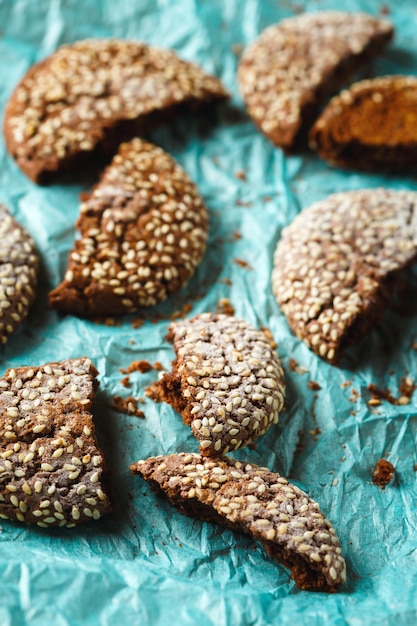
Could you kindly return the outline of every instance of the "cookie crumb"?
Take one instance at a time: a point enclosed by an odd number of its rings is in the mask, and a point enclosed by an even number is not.
[[[218,314],[224,314],[229,316],[233,316],[235,313],[235,309],[228,298],[221,298],[218,303],[216,310],[217,315]]]
[[[253,270],[252,266],[246,261],[242,259],[236,258],[232,260],[234,261],[233,262],[240,267],[250,270]]]
[[[153,384],[147,387],[146,387],[144,392],[146,396],[155,402],[159,403],[163,401],[163,395],[161,389],[161,388],[158,382],[154,382]]]
[[[247,180],[245,172],[243,170],[239,170],[235,172],[235,178],[239,179],[240,180],[245,181]]]
[[[130,387],[131,384],[129,376],[126,376],[120,380],[120,382],[125,388]]]
[[[153,368],[157,371],[164,371],[165,369],[165,368],[161,362],[157,361],[153,364]]]
[[[119,413],[123,413],[129,415],[133,415],[140,418],[144,418],[145,416],[144,412],[137,407],[138,402],[137,399],[132,396],[124,398],[119,395],[113,396],[110,407]]]
[[[377,463],[374,470],[373,475],[373,483],[379,487],[384,490],[386,486],[392,479],[396,469],[390,462],[385,459],[380,459]]]
[[[120,368],[120,373],[127,374],[132,373],[138,371],[141,373],[145,373],[153,369],[152,365],[149,361],[145,360],[136,360],[131,363],[126,369]]]
[[[321,388],[320,384],[312,380],[311,379],[308,383],[308,388],[312,390],[317,391],[321,390]]]

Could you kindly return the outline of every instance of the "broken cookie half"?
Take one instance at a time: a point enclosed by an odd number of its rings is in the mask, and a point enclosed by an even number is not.
[[[274,294],[293,331],[317,355],[333,364],[337,364],[346,349],[375,327],[380,320],[395,288],[398,273],[417,260],[417,192],[379,188],[349,191],[334,194],[305,209],[283,231],[275,253],[272,280]]]
[[[158,398],[169,403],[182,415],[184,423],[190,426],[200,445],[200,452],[206,456],[217,456],[247,445],[268,430],[270,426],[278,421],[278,415],[283,407],[285,390],[284,375],[278,356],[264,332],[256,329],[244,320],[222,314],[204,313],[190,319],[171,324],[168,337],[173,341],[176,355],[171,372],[164,375],[157,387]]]
[[[97,385],[95,368],[88,358],[81,358],[52,363],[39,367],[22,367],[8,370],[0,380],[0,518],[20,521],[46,528],[51,526],[70,527],[99,518],[113,509],[106,490],[105,464],[102,452],[97,444],[91,410]]]
[[[184,514],[201,520],[219,523],[231,529],[247,534],[260,541],[270,556],[290,569],[296,584],[302,589],[335,592],[346,580],[345,564],[338,538],[331,524],[322,513],[318,504],[297,487],[289,483],[287,479],[265,468],[247,464],[224,457],[220,459],[209,459],[196,454],[180,454],[152,457],[131,465],[131,472],[140,474],[152,487],[155,491],[164,494],[172,504]]]
[[[76,226],[81,234],[69,255],[68,267],[63,280],[49,295],[50,306],[57,310],[82,316],[101,316],[135,312],[142,307],[152,306],[179,290],[191,277],[204,254],[208,232],[208,213],[196,186],[171,156],[158,147],[136,137],[130,142],[122,144],[112,162],[104,171],[99,182],[86,197],[81,206],[81,213]]]

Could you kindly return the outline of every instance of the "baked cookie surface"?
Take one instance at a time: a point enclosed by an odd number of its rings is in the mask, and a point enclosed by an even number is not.
[[[270,556],[290,569],[296,584],[303,589],[334,592],[346,581],[345,563],[337,536],[332,526],[320,510],[320,506],[285,478],[264,468],[223,457],[219,459],[209,459],[196,454],[181,454],[153,457],[131,464],[131,472],[140,474],[156,491],[165,495],[171,503],[184,514],[205,521],[215,522],[251,536],[261,542]]]
[[[39,266],[39,257],[33,240],[26,230],[13,218],[5,207],[0,204],[0,341],[3,345],[9,337],[27,316],[29,310],[35,299]]]
[[[169,328],[169,338],[173,341],[176,354],[171,373],[166,373],[159,383],[161,399],[169,403],[182,415],[184,423],[190,426],[199,443],[201,453],[206,456],[216,456],[247,445],[266,432],[272,424],[277,423],[279,413],[283,407],[285,391],[284,374],[277,354],[265,334],[248,323],[232,316],[204,313],[190,319],[174,323]]]
[[[291,224],[284,229],[275,253],[272,280],[274,294],[292,330],[316,354],[336,365],[346,348],[372,329],[380,320],[393,289],[396,274],[417,258],[417,193],[380,188],[343,192],[332,195],[302,211]]]
[[[229,97],[218,79],[208,75],[198,66],[180,59],[173,51],[154,48],[138,42],[113,39],[89,39],[61,47],[51,56],[30,68],[10,97],[5,113],[4,127],[7,149],[27,176],[36,182],[44,182],[58,171],[76,168],[81,165],[80,155],[91,157],[95,147],[106,142],[117,143],[118,133],[124,139],[138,134],[149,126],[149,116],[161,112],[172,112],[181,105],[193,109],[200,105]]]
[[[137,138],[121,145],[119,151],[81,207],[81,214],[76,225],[81,234],[69,256],[69,264],[63,282],[50,293],[50,304],[54,309],[79,315],[109,315],[134,312],[141,307],[154,305],[180,289],[193,274],[205,251],[208,229],[208,213],[195,185],[172,157],[156,146]]]
[[[286,150],[293,148],[299,137],[312,122],[323,99],[335,92],[352,73],[368,60],[379,54],[393,36],[393,27],[388,21],[363,13],[349,13],[340,11],[323,11],[304,14],[286,19],[265,29],[256,41],[249,45],[242,54],[238,70],[238,80],[242,96],[250,116],[259,129],[276,145]]]
[[[417,131],[415,121],[415,114],[417,103],[417,78],[413,76],[385,76],[369,80],[365,80],[354,84],[332,99],[310,131],[310,146],[318,152],[319,156],[333,165],[351,169],[373,170],[414,171],[417,158]]]
[[[111,511],[112,507],[103,483],[105,465],[102,453],[97,445],[91,413],[97,372],[89,359],[83,358],[47,364],[40,367],[22,367],[8,370],[0,380],[0,518],[15,520],[44,527],[56,526],[69,528],[81,523],[99,519],[102,515]]]

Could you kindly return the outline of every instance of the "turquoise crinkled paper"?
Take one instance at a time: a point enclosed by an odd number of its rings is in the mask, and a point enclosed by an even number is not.
[[[148,315],[159,318],[134,329],[131,316],[112,327],[58,314],[47,309],[47,293],[63,276],[79,209],[78,195],[96,182],[85,174],[42,188],[28,181],[8,155],[0,138],[0,199],[34,237],[42,257],[41,288],[28,320],[1,350],[1,376],[7,368],[89,355],[99,369],[101,382],[95,414],[100,438],[111,468],[116,512],[101,521],[70,530],[45,530],[2,521],[0,535],[0,626],[153,625],[207,626],[293,624],[352,626],[384,624],[413,625],[417,622],[417,529],[416,448],[417,392],[408,404],[369,406],[370,382],[398,397],[402,377],[416,377],[417,288],[404,306],[386,312],[383,323],[350,352],[339,369],[322,362],[293,336],[271,293],[270,279],[273,252],[283,227],[304,207],[336,191],[384,185],[396,189],[416,189],[416,179],[350,173],[332,169],[313,155],[286,157],[257,132],[245,113],[238,93],[235,73],[239,48],[254,40],[265,27],[297,12],[342,8],[336,0],[285,1],[280,0],[0,0],[0,104],[2,112],[12,89],[32,63],[52,53],[58,45],[89,37],[131,38],[174,49],[184,58],[196,62],[221,78],[234,97],[207,118],[191,116],[154,132],[152,140],[172,154],[197,183],[211,214],[210,241],[203,262],[186,289]],[[348,582],[337,595],[298,591],[285,569],[275,564],[252,540],[216,526],[184,518],[128,472],[128,464],[151,455],[197,450],[197,442],[171,407],[145,399],[143,420],[114,412],[108,405],[114,395],[144,397],[144,390],[157,378],[157,371],[131,374],[132,388],[123,388],[119,369],[138,359],[160,362],[168,369],[174,352],[165,339],[170,315],[191,304],[189,315],[216,308],[220,298],[229,298],[237,313],[255,325],[270,327],[278,343],[288,385],[286,407],[278,423],[252,448],[235,455],[287,475],[317,501],[338,532],[347,562]],[[374,74],[417,73],[417,4],[412,0],[384,3],[376,0],[347,1],[343,9],[388,13],[397,30],[393,44],[373,66]],[[375,464],[383,455],[398,468],[385,492],[371,483]],[[309,380],[318,383],[320,390],[308,386]]]

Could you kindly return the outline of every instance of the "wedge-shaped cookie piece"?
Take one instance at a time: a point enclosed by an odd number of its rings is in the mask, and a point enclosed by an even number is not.
[[[219,80],[206,74],[198,66],[182,60],[172,51],[158,49],[134,41],[91,39],[63,46],[49,57],[31,68],[17,86],[7,105],[4,122],[4,130],[7,148],[25,174],[36,182],[45,182],[58,172],[79,167],[87,159],[92,160],[94,148],[111,147],[146,130],[160,118],[170,120],[179,108],[193,110],[199,106],[229,97]]]
[[[219,523],[237,531],[247,534],[260,541],[270,556],[290,569],[296,584],[303,589],[334,592],[346,581],[345,563],[336,533],[330,523],[321,512],[318,504],[286,479],[268,469],[226,458],[211,460],[196,454],[181,454],[154,457],[132,464],[131,471],[140,474],[158,492],[165,494],[169,501],[184,514],[201,520]]]
[[[77,524],[99,519],[103,514],[110,512],[112,507],[103,485],[105,466],[103,455],[97,444],[91,410],[94,399],[97,372],[89,359],[84,358],[52,363],[39,367],[22,367],[8,370],[0,382],[0,518],[14,520],[37,525],[43,528],[54,526],[71,528]]]
[[[12,217],[4,206],[0,205],[0,342],[4,344],[9,337],[26,317],[30,308],[34,301],[36,293],[39,259],[33,240],[25,229]]]
[[[318,113],[319,106],[325,98],[333,94],[352,74],[361,65],[381,52],[393,34],[393,26],[387,21],[362,13],[324,11],[313,13],[307,13],[287,19],[267,28],[256,41],[245,49],[238,68],[238,79],[241,92],[249,114],[261,131],[276,145],[286,150],[293,148]]]
[[[394,170],[398,171],[415,170],[417,155],[417,130],[415,117],[417,104],[417,78],[413,76],[387,76],[359,82],[332,99],[310,132],[310,145],[320,156],[331,164],[345,168],[368,170]]]
[[[93,315],[110,315],[135,311],[141,307],[153,305],[180,289],[193,273],[205,250],[208,226],[208,215],[197,188],[174,159],[158,147],[136,138],[130,142],[122,145],[110,165],[104,172],[100,181],[81,206],[81,214],[76,226],[81,234],[69,256],[69,265],[63,282],[50,293],[50,305],[59,310],[84,316]]]
[[[193,433],[199,442],[201,453],[206,456],[216,456],[247,445],[268,430],[270,426],[278,421],[278,415],[283,407],[285,388],[282,369],[276,352],[263,332],[252,327],[249,323],[231,316],[205,313],[191,319],[173,323],[169,330],[169,338],[173,341],[176,355],[171,373],[166,373],[159,383],[160,397],[181,413],[184,423],[191,426]]]
[[[345,349],[369,331],[379,322],[394,287],[396,274],[417,258],[417,193],[379,188],[344,192],[332,195],[302,211],[290,225],[284,229],[275,253],[272,281],[274,294],[294,333],[322,358],[334,364],[338,362]]]

